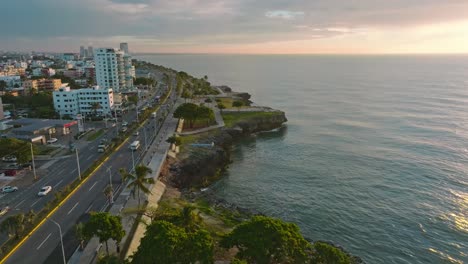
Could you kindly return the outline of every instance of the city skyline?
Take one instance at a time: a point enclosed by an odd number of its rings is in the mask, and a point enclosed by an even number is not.
[[[134,53],[220,53],[317,54],[342,53],[346,54],[439,53],[468,53],[468,2],[427,0],[393,1],[380,1],[364,0],[352,2],[318,0],[313,2],[303,0],[281,1],[261,1],[241,0],[207,1],[189,0],[178,1],[158,0],[93,0],[73,1],[45,0],[41,1],[26,0],[21,2],[11,1],[2,4],[5,21],[12,21],[11,26],[0,28],[0,49],[12,51],[38,51],[77,52],[80,46],[117,47],[120,42],[130,42]],[[34,26],[36,21],[41,21],[41,26]]]

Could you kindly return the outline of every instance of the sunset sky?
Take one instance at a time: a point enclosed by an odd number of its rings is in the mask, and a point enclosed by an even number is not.
[[[117,47],[119,42],[129,42],[132,52],[234,53],[381,53],[468,53],[468,0],[218,0],[14,0],[1,3],[3,25],[0,29],[0,50],[41,51],[77,51],[80,45],[85,45]]]

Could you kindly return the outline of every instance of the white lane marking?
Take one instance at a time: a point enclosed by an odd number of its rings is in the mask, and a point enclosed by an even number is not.
[[[91,209],[93,205],[92,203],[87,209],[85,212],[86,213],[88,213]]]
[[[44,240],[36,249],[37,250],[39,250],[44,243],[48,240],[51,235],[51,232]]]
[[[71,211],[68,211],[67,215],[69,215],[76,207],[79,203],[78,201],[70,210]]]
[[[94,155],[91,155],[85,160],[89,160],[94,157],[92,156]]]
[[[64,169],[60,170],[57,174],[59,175],[62,174],[65,170],[66,169]]]
[[[32,207],[41,200],[38,199],[37,201],[32,204],[31,203],[31,207]]]
[[[90,192],[98,182],[97,180],[89,189]]]
[[[25,199],[23,200],[16,205],[15,208],[16,208],[24,202],[27,200]]]
[[[57,187],[59,185],[63,182],[63,179],[61,180],[56,184],[52,187],[54,188]]]
[[[76,167],[73,171],[72,170],[70,174],[72,174],[77,171]]]

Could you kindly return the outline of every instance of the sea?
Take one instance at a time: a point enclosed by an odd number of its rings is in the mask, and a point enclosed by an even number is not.
[[[292,55],[221,55],[191,54],[145,54],[135,58],[187,72],[198,77],[207,75],[211,84],[228,85],[234,90],[249,92],[255,104],[268,106],[285,111],[289,122],[282,128],[253,136],[238,144],[233,151],[233,162],[223,178],[210,187],[218,197],[243,207],[296,223],[307,239],[328,241],[341,246],[349,252],[360,257],[367,263],[468,263],[468,55],[388,55],[384,56]]]

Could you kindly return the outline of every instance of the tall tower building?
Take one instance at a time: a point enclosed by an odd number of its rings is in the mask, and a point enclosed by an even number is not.
[[[120,50],[124,51],[126,55],[127,53],[129,56],[129,52],[128,43],[120,43]]]
[[[95,50],[94,56],[96,76],[96,81],[98,85],[102,88],[112,88],[115,92],[119,92],[123,89],[128,89],[133,88],[133,82],[131,58],[128,54],[127,56],[122,50],[111,48],[99,48]]]
[[[82,58],[86,57],[86,51],[84,46],[80,46],[80,58]]]
[[[89,56],[90,58],[94,56],[93,49],[93,47],[92,46],[88,46],[87,54],[88,58]]]

